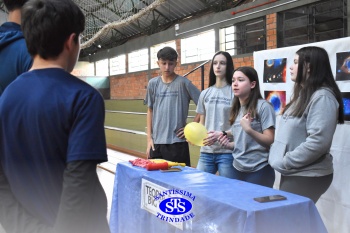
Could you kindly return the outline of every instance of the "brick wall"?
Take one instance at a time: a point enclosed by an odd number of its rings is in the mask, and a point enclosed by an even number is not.
[[[146,93],[146,89],[148,82],[148,72],[137,72],[133,73],[130,73],[123,75],[114,76],[110,77],[110,93],[111,91],[110,98],[113,99],[144,99]],[[155,77],[158,74],[154,74]]]
[[[267,37],[266,39],[267,45],[267,49],[270,49],[277,48],[277,13],[273,13],[273,14],[266,15],[266,33]]]
[[[149,79],[159,75],[159,70],[155,69],[155,70],[146,71],[123,74],[124,75],[111,76],[110,79],[111,99],[144,99],[146,93],[146,89]],[[266,35],[267,49],[277,48],[277,13],[266,15]],[[177,51],[179,55],[179,65],[176,67],[175,72],[180,75],[183,75],[192,70],[202,63],[204,62],[201,62],[181,65],[180,57],[181,59],[181,46],[180,39],[176,40]],[[253,56],[239,57],[234,57],[233,61],[235,68],[242,66],[254,66]],[[201,69],[199,69],[187,76],[198,89],[201,89]],[[207,63],[204,67],[204,88],[208,87],[208,81],[210,67],[210,63]]]

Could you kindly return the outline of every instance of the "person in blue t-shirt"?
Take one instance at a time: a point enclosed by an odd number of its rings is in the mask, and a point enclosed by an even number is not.
[[[4,4],[9,13],[8,14],[8,21],[4,23],[0,26],[0,74],[0,96],[7,86],[18,76],[24,72],[28,71],[32,64],[32,59],[30,55],[27,50],[26,43],[24,39],[23,34],[20,27],[21,19],[21,7],[29,0],[3,0]]]
[[[96,172],[96,164],[107,161],[106,144],[104,129],[104,102],[102,96],[93,87],[70,74],[74,67],[80,51],[80,35],[85,27],[85,17],[77,5],[72,0],[30,0],[22,7],[22,28],[29,52],[34,59],[32,69],[21,75],[7,87],[0,99],[0,221],[7,232],[84,233],[105,233],[110,232],[107,220],[107,199]]]

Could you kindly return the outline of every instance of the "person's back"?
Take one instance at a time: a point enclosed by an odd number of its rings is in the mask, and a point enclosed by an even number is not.
[[[4,0],[4,4],[9,12],[8,18],[8,22],[3,23],[0,27],[0,83],[0,95],[11,82],[18,76],[24,72],[28,71],[32,64],[32,59],[27,50],[26,44],[21,29],[20,24],[21,16],[21,8],[25,2],[29,0]]]
[[[62,191],[63,173],[67,163],[84,159],[105,161],[105,141],[103,127],[103,115],[100,113],[104,111],[102,98],[92,87],[61,69],[57,68],[49,68],[30,71],[18,77],[3,95],[4,100],[0,102],[0,109],[2,128],[1,136],[4,137],[2,149],[4,156],[1,156],[3,167],[14,194],[26,209],[30,209],[32,213],[49,225],[53,225],[56,217]],[[79,122],[79,118],[85,120],[85,122]],[[44,205],[46,210],[41,210]],[[89,137],[83,134],[90,134]],[[85,119],[85,115],[90,118]],[[90,133],[85,131],[90,129]]]
[[[105,135],[104,130],[104,104],[102,96],[94,88],[70,74],[76,62],[80,49],[79,34],[84,30],[85,22],[84,16],[80,9],[70,0],[30,0],[23,8],[22,23],[24,36],[27,42],[29,52],[34,58],[32,70],[21,75],[7,87],[0,99],[0,150],[0,185],[3,186],[1,178],[2,171],[10,187],[7,191],[13,195],[14,206],[20,206],[16,210],[10,206],[0,205],[0,221],[9,232],[53,232],[57,233],[72,232],[82,233],[109,232],[107,220],[107,199],[96,174],[96,164],[107,160]],[[31,229],[27,229],[28,219],[22,219],[23,214],[28,214],[29,222],[38,222],[31,225]],[[2,214],[6,211],[15,217],[11,219]],[[14,224],[9,224],[7,220]]]

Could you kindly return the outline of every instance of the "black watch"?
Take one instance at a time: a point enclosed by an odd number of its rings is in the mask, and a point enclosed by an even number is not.
[[[223,136],[227,136],[227,135],[226,131],[222,131]]]

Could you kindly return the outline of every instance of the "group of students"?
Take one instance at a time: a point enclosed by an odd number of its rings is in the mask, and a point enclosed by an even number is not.
[[[172,161],[183,162],[190,166],[190,157],[187,143],[183,133],[186,122],[189,103],[191,99],[197,106],[195,121],[202,123],[208,129],[208,134],[201,149],[197,169],[214,174],[218,172],[222,176],[269,187],[273,187],[275,179],[275,170],[281,173],[280,189],[289,192],[308,197],[316,203],[319,198],[329,187],[333,178],[333,165],[330,150],[332,140],[337,124],[344,124],[343,104],[341,94],[333,75],[328,55],[325,49],[313,46],[308,46],[300,49],[296,52],[293,63],[290,68],[291,80],[295,83],[292,98],[284,109],[277,128],[275,112],[271,104],[261,96],[258,74],[254,68],[245,66],[234,69],[231,54],[219,50],[213,57],[209,73],[209,87],[201,92],[188,80],[174,72],[177,62],[177,53],[172,47],[165,47],[158,52],[158,63],[161,73],[158,77],[151,79],[148,86],[146,102],[148,106],[147,123],[147,158],[161,158]]]
[[[0,108],[0,222],[6,232],[17,233],[36,232],[51,233],[82,232],[86,233],[109,232],[107,220],[107,199],[96,173],[96,164],[107,161],[106,144],[104,129],[104,103],[101,95],[93,87],[71,75],[80,51],[80,35],[85,27],[85,17],[77,5],[71,0],[3,0],[9,12],[9,21],[0,26],[0,83],[1,87]],[[344,122],[342,98],[332,73],[327,52],[319,47],[306,47],[297,51],[291,70],[291,77],[295,83],[293,97],[284,110],[275,136],[275,114],[271,105],[263,99],[260,93],[258,74],[252,67],[240,67],[235,70],[230,53],[218,52],[213,57],[209,78],[209,88],[201,92],[187,79],[175,73],[178,55],[174,49],[166,46],[157,53],[161,75],[150,80],[147,90],[147,156],[151,158],[161,158],[191,165],[188,144],[183,134],[191,99],[197,104],[197,115],[194,120],[205,125],[209,132],[202,148],[197,168],[209,172],[232,178],[272,187],[276,170],[282,174],[280,189],[310,197],[315,203],[331,184],[333,173],[332,157],[329,152],[336,125]]]

